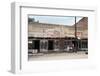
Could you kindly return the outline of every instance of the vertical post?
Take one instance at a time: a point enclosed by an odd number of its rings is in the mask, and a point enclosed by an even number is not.
[[[76,15],[75,18],[75,49],[74,49],[76,53],[78,49],[77,48],[77,30],[76,19]]]
[[[76,15],[75,17],[75,37],[77,40],[77,31],[76,20]]]

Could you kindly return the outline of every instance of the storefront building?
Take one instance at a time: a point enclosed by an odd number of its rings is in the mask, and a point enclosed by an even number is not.
[[[41,53],[56,52],[64,52],[69,51],[69,48],[71,52],[72,51],[76,50],[76,46],[77,47],[77,51],[86,50],[87,50],[88,46],[88,26],[87,19],[88,18],[84,17],[76,24],[77,26],[77,30],[76,35],[77,33],[77,40],[75,37],[75,25],[70,26],[68,25],[59,25],[55,24],[39,23],[40,22],[29,23],[28,28],[28,49],[30,50],[34,50],[38,53],[43,52]]]

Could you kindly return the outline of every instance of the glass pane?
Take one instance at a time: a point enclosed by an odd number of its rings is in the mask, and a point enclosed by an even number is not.
[[[40,51],[43,52],[47,52],[48,45],[47,40],[41,40],[40,43]]]

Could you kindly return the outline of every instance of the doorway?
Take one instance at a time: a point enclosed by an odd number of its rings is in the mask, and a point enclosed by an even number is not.
[[[53,50],[54,48],[54,41],[52,40],[48,40],[48,50]]]
[[[33,45],[35,50],[36,49],[37,49],[39,53],[40,51],[40,40],[33,40],[34,45]]]

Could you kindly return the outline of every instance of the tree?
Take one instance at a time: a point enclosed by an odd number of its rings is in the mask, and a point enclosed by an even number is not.
[[[28,23],[36,22],[35,21],[35,19],[33,18],[28,18]]]

